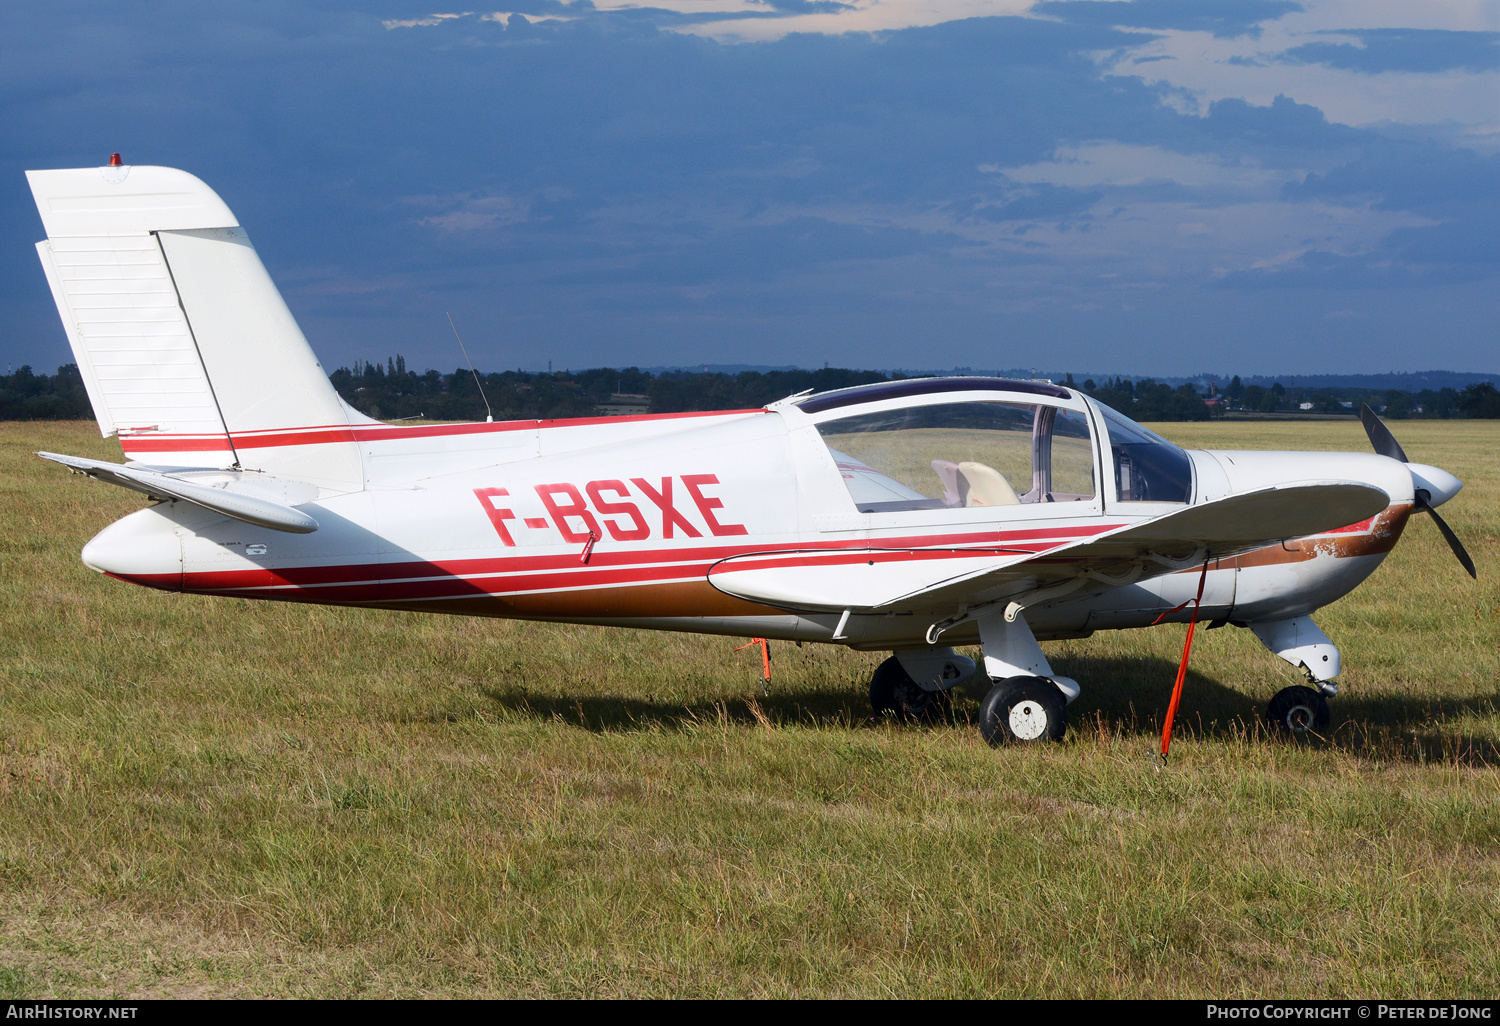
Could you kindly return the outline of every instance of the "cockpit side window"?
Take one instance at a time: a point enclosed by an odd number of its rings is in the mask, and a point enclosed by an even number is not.
[[[1092,450],[1087,419],[1080,413],[1048,406],[1003,402],[967,402],[920,406],[841,418],[817,426],[858,509],[863,512],[1021,505],[1090,499],[1095,494]]]
[[[1084,412],[1050,407],[1038,407],[1034,430],[1034,480],[1032,501],[1073,501],[1090,499],[1095,495],[1094,472],[1094,453],[1088,421]]]
[[[1118,501],[1185,503],[1190,502],[1192,486],[1192,466],[1190,457],[1178,447],[1100,403],[1097,408],[1103,415],[1107,428],[1115,475]]]

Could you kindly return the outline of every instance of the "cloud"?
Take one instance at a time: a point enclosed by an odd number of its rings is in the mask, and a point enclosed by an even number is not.
[[[1000,203],[974,204],[963,219],[980,220],[996,223],[1028,221],[1062,222],[1086,217],[1090,209],[1101,199],[1103,194],[1097,191],[1084,191],[1044,184],[1035,184],[1014,192]]]
[[[1340,30],[1335,34],[1354,38],[1356,43],[1311,42],[1292,48],[1279,55],[1280,62],[1293,64],[1315,64],[1367,74],[1392,72],[1433,73],[1457,71],[1484,72],[1500,69],[1500,32],[1464,31],[1406,28]]]
[[[521,223],[528,218],[530,205],[509,196],[487,196],[483,197],[459,197],[448,201],[420,198],[411,201],[417,206],[440,206],[448,208],[439,213],[429,214],[418,219],[418,223],[448,232],[471,232],[491,230],[504,226]]]
[[[1408,294],[1417,289],[1452,286],[1460,282],[1478,282],[1491,279],[1500,260],[1500,247],[1493,236],[1456,226],[1443,226],[1439,236],[1430,235],[1431,229],[1403,229],[1393,233],[1384,244],[1372,252],[1348,254],[1312,249],[1284,262],[1232,272],[1221,277],[1219,287],[1255,291],[1270,289],[1362,290],[1398,289]],[[1461,256],[1451,248],[1455,241],[1465,247]]]
[[[1466,149],[1377,138],[1368,141],[1360,157],[1323,173],[1312,173],[1282,186],[1285,199],[1300,204],[1339,204],[1417,216],[1419,222],[1395,227],[1357,252],[1336,252],[1314,246],[1292,255],[1290,259],[1226,275],[1220,284],[1232,287],[1359,288],[1422,287],[1441,282],[1476,281],[1492,277],[1500,267],[1500,202],[1493,185],[1500,177],[1500,155],[1485,156]]]
[[[390,30],[401,28],[426,27],[440,25],[445,21],[463,18],[471,16],[474,12],[465,12],[461,13],[438,13],[423,17],[408,19],[397,19],[383,20],[381,23],[385,29]]]
[[[1306,151],[1358,145],[1368,139],[1367,135],[1347,126],[1331,124],[1318,107],[1298,103],[1285,95],[1277,95],[1269,106],[1258,106],[1239,99],[1222,99],[1211,104],[1203,125],[1206,134],[1220,142],[1230,142],[1279,150],[1298,149]]]
[[[1283,0],[1127,0],[1041,0],[1032,9],[1033,13],[1075,23],[1115,27],[1209,32],[1217,37],[1228,38],[1259,35],[1262,23],[1279,19],[1291,13],[1303,10],[1303,4]]]
[[[974,245],[956,234],[876,224],[851,224],[813,216],[797,216],[776,223],[728,227],[694,241],[673,245],[669,251],[643,254],[626,270],[610,270],[609,281],[643,281],[674,286],[767,281],[840,265],[884,262],[924,254],[942,254],[954,248]],[[578,280],[597,280],[589,274]]]
[[[327,364],[400,350],[420,366],[425,345],[448,361],[446,309],[511,341],[505,363],[665,363],[764,354],[768,362],[1006,365],[1005,349],[1040,344],[1089,364],[1158,373],[1180,353],[1197,361],[1205,332],[1251,345],[1256,359],[1305,365],[1332,308],[1370,309],[1363,346],[1394,345],[1413,322],[1438,326],[1455,353],[1493,349],[1496,216],[1483,197],[1500,171],[1492,159],[1411,125],[1373,129],[1340,124],[1293,88],[1208,102],[1128,70],[1171,41],[1174,73],[1191,60],[1190,42],[1220,56],[1280,8],[1208,5],[1212,26],[1184,7],[1114,4],[1108,22],[1085,4],[1046,8],[1047,16],[950,19],[954,10],[997,9],[999,0],[909,1],[809,15],[748,0],[693,0],[694,11],[529,0],[396,30],[345,0],[263,0],[209,21],[183,0],[165,0],[148,15],[64,0],[18,11],[0,71],[0,170],[15,183],[23,167],[82,166],[122,149],[129,161],[179,166],[202,176],[238,214]],[[64,359],[67,348],[30,248],[0,250],[0,284],[17,350],[41,338]],[[1389,84],[1349,70],[1285,64],[1255,72],[1288,80],[1342,81],[1375,96]],[[685,30],[747,23],[779,24],[784,38],[730,46]],[[23,189],[0,194],[0,216],[20,235],[41,230]],[[869,12],[942,23],[880,32],[844,31]],[[413,23],[436,16],[394,9]]]
[[[762,3],[784,13],[805,14],[837,13],[856,9],[853,4],[840,3],[835,0],[752,0],[752,2]]]
[[[1486,207],[1496,195],[1496,182],[1500,180],[1500,154],[1482,155],[1466,148],[1375,138],[1359,157],[1324,173],[1312,173],[1285,186],[1282,194],[1291,201],[1322,200],[1370,202],[1380,209],[1409,211],[1433,217],[1472,219],[1477,209]]]

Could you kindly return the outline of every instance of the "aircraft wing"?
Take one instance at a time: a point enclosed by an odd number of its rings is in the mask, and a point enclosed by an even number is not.
[[[1023,590],[1031,591],[1086,576],[1103,583],[1125,583],[1201,563],[1204,559],[1235,555],[1286,539],[1319,533],[1368,519],[1389,505],[1388,493],[1369,484],[1347,481],[1318,481],[1283,485],[1225,497],[1174,511],[1089,538],[1042,549],[854,549],[752,553],[723,560],[709,569],[709,583],[728,594],[792,610],[886,612],[913,610],[946,610],[985,603]]]
[[[187,481],[169,474],[100,461],[39,451],[39,456],[91,477],[157,498],[183,500],[239,520],[280,531],[305,534],[316,531],[319,525],[314,518],[297,509],[268,499]]]

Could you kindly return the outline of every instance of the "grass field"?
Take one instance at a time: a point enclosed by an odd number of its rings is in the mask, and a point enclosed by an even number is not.
[[[1411,458],[1449,468],[1469,484],[1443,511],[1480,566],[1477,585],[1460,570],[1431,524],[1418,520],[1372,580],[1317,618],[1345,655],[1331,738],[1318,744],[1271,740],[1256,723],[1263,702],[1298,676],[1240,629],[1200,633],[1168,769],[1150,763],[1183,637],[1180,625],[1046,646],[1056,668],[1084,684],[1066,744],[991,751],[969,723],[978,695],[961,701],[953,725],[908,729],[869,721],[865,685],[877,656],[776,644],[772,694],[757,698],[758,655],[720,639],[167,596],[96,576],[77,560],[84,541],[140,499],[35,459],[37,448],[119,460],[118,447],[87,424],[0,424],[0,996],[661,996],[1493,996],[1500,992],[1500,540],[1500,423],[1394,423]],[[1156,425],[1178,443],[1231,448],[1369,448],[1355,423]]]

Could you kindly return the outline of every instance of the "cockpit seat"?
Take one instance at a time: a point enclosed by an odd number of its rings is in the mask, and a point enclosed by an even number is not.
[[[958,491],[965,507],[1015,505],[1021,502],[1004,476],[996,470],[984,464],[971,461],[957,463]]]
[[[958,480],[958,464],[952,461],[939,459],[933,459],[930,464],[935,473],[939,476],[944,488],[943,502],[945,506],[954,507],[961,506],[962,502]]]

